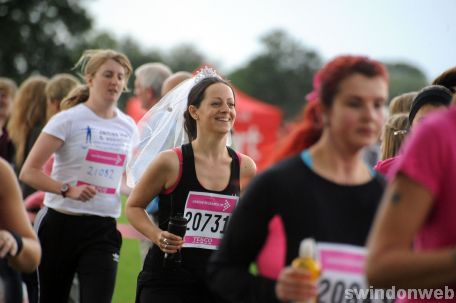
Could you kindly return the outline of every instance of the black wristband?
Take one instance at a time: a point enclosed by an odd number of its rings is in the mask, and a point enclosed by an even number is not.
[[[17,251],[14,257],[20,254],[21,251],[23,247],[23,243],[22,238],[20,235],[13,231],[9,230],[8,230],[15,240],[17,245]]]

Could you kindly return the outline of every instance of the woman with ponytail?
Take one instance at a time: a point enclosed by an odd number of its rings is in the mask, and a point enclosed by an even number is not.
[[[133,120],[121,112],[117,107],[117,102],[122,92],[127,89],[127,82],[132,70],[130,62],[126,56],[113,50],[87,50],[76,65],[82,69],[86,84],[75,89],[70,97],[62,106],[67,109],[53,116],[44,128],[25,162],[20,175],[21,180],[38,189],[46,192],[44,207],[37,216],[35,225],[43,250],[43,258],[38,270],[39,278],[39,292],[41,302],[67,302],[73,277],[76,272],[79,280],[81,302],[111,302],[114,288],[122,238],[116,227],[116,219],[121,213],[120,191],[127,158],[131,155],[133,141],[137,136],[136,126]],[[47,176],[42,170],[42,166],[53,153],[55,157],[51,176]]]

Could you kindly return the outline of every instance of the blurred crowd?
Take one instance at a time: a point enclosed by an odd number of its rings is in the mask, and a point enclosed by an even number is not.
[[[112,302],[122,239],[115,222],[121,213],[121,194],[127,197],[125,212],[130,224],[149,240],[140,240],[142,268],[137,280],[136,302],[307,302],[317,297],[320,303],[347,299],[337,286],[349,289],[398,287],[412,289],[448,287],[456,292],[456,230],[453,225],[456,208],[452,183],[456,178],[456,141],[450,136],[456,129],[456,67],[449,68],[427,86],[398,96],[388,96],[390,81],[387,70],[381,62],[364,56],[346,55],[332,58],[314,75],[313,90],[303,97],[303,108],[267,155],[267,168],[257,174],[256,164],[250,156],[238,152],[231,139],[236,118],[236,96],[231,83],[207,67],[194,72],[172,70],[161,62],[150,62],[134,68],[125,55],[113,49],[86,50],[75,66],[83,77],[63,73],[48,77],[33,75],[18,85],[11,79],[0,76],[0,200],[0,302]],[[133,74],[134,94],[147,114],[138,124],[118,108],[118,101]],[[316,279],[308,269],[292,266],[293,260],[299,257],[300,242],[308,238],[316,240],[316,258],[322,267]],[[420,302],[420,298],[406,298],[402,301]],[[132,172],[139,172],[132,182],[128,182]]]

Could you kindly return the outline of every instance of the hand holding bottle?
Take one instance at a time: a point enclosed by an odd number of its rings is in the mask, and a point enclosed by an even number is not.
[[[305,239],[301,242],[300,249],[300,256],[293,261],[291,266],[287,267],[280,272],[276,287],[276,294],[279,300],[286,302],[291,301],[299,303],[306,303],[315,302],[317,294],[317,284],[320,273],[320,266],[315,257],[316,255],[316,245],[314,239]]]

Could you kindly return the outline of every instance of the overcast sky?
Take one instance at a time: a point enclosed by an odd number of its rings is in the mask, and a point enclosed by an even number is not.
[[[226,72],[243,65],[261,49],[260,37],[274,29],[282,29],[305,46],[317,51],[325,61],[336,55],[349,53],[367,55],[374,58],[387,61],[404,61],[420,68],[430,80],[449,67],[456,65],[456,0],[279,0],[126,0],[94,0],[85,2],[95,20],[95,28],[107,30],[117,37],[131,36],[146,48],[156,47],[164,51],[182,43],[192,43],[204,54],[219,64],[218,68]]]

